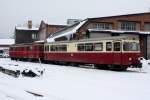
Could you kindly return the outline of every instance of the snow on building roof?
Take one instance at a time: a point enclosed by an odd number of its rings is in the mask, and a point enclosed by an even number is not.
[[[75,34],[73,33],[77,33],[76,32],[82,25],[86,23],[87,20],[82,20],[84,21],[80,21],[80,22],[66,28],[60,31],[55,33],[49,37],[47,38],[47,42],[54,42],[56,38],[59,38],[65,36],[68,38],[71,36],[69,35]]]
[[[0,39],[0,45],[11,45],[15,43],[15,40],[13,39]]]
[[[17,30],[39,30],[39,28],[35,27],[30,28],[26,27],[16,27]]]
[[[124,30],[126,31],[122,30],[108,30],[94,29],[88,29],[89,32],[105,32],[118,33],[130,33],[141,34],[150,35],[150,31],[130,31]]]

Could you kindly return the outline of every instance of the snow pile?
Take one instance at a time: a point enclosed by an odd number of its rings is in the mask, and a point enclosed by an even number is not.
[[[150,59],[147,60],[142,57],[141,57],[140,61],[142,64],[142,70],[145,72],[150,73]]]
[[[9,74],[9,71],[11,76],[12,74],[10,73],[14,73],[13,74],[19,71],[19,73],[23,75],[23,76],[36,77],[36,76],[40,77],[42,74],[43,76],[43,74],[45,70],[46,69],[41,68],[43,67],[37,66],[31,66],[33,67],[25,65],[20,65],[18,61],[17,62],[11,63],[5,62],[1,63],[0,68],[4,69],[2,70],[7,70],[5,71],[1,71],[8,74]]]

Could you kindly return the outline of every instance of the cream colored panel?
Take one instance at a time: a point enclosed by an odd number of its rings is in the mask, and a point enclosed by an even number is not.
[[[67,52],[77,52],[77,45],[74,43],[69,43],[67,46]]]

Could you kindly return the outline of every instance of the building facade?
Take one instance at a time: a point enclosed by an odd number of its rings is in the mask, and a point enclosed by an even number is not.
[[[39,28],[33,27],[32,25],[32,21],[28,21],[28,23],[27,27],[15,27],[15,44],[26,43],[31,43],[38,40],[38,34]]]
[[[79,29],[77,35],[78,33],[78,37],[76,37],[80,39],[84,38],[87,38],[85,32],[86,34],[86,30],[91,29],[108,30],[115,30],[132,31],[150,31],[150,12],[146,12],[148,13],[144,13],[130,14],[126,15],[110,16],[106,17],[92,18],[88,18],[86,23]]]
[[[48,24],[43,21],[42,20],[40,25],[38,34],[39,38],[38,40],[44,40],[49,36],[54,33],[59,31],[68,26],[64,25],[56,25]]]

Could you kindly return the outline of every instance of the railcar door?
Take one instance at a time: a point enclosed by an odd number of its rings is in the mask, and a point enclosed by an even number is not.
[[[122,57],[122,51],[121,53],[122,49],[122,48],[121,44],[122,46],[121,41],[116,41],[114,42],[113,43],[113,50],[114,54],[113,59],[113,64],[116,65],[121,65],[122,63],[121,64],[122,59],[121,61]]]

